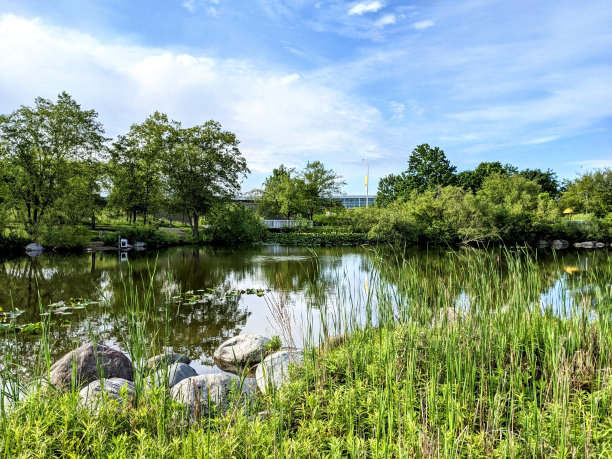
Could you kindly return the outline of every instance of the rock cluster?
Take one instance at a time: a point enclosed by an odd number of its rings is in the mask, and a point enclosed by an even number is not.
[[[188,364],[192,361],[184,354],[166,353],[152,357],[143,364],[143,375],[148,386],[165,386],[174,400],[185,405],[187,412],[196,417],[225,409],[232,399],[244,402],[254,396],[258,389],[263,393],[278,389],[288,382],[290,365],[300,363],[303,359],[303,353],[295,349],[286,349],[266,355],[268,351],[266,344],[271,340],[260,335],[242,335],[227,340],[214,352],[214,360],[220,368],[241,375],[240,377],[222,372],[198,375],[195,369]],[[130,403],[135,396],[134,375],[135,370],[129,358],[121,352],[99,343],[87,343],[65,355],[51,366],[49,382],[45,384],[64,392],[73,388],[80,389],[79,398],[84,405],[96,411],[101,399],[110,398],[121,404]],[[256,365],[255,378],[244,378],[245,371],[253,370]]]

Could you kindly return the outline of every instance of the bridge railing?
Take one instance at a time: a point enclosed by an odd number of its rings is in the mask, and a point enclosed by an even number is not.
[[[312,221],[292,220],[280,220],[266,219],[262,222],[270,229],[279,229],[295,227],[307,225],[308,226],[312,226]]]

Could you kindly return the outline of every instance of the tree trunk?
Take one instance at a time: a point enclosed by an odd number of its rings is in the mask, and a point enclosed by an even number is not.
[[[96,225],[95,212],[92,212],[91,219],[91,229],[94,230],[96,229]]]
[[[192,235],[198,237],[199,235],[199,220],[200,216],[197,214],[193,214],[193,217],[190,216],[190,224],[192,232]]]

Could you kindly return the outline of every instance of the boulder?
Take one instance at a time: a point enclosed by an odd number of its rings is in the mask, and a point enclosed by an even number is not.
[[[569,247],[569,242],[566,240],[561,240],[555,239],[557,240],[553,240],[551,246],[556,250],[564,249]]]
[[[209,414],[211,407],[209,407],[209,398],[212,405],[218,410],[223,411],[228,407],[230,397],[232,393],[246,397],[250,397],[254,392],[252,382],[244,384],[240,387],[240,379],[234,376],[223,373],[210,373],[196,376],[182,380],[171,389],[171,395],[174,400],[185,405],[189,412],[195,418]]]
[[[261,335],[247,334],[233,337],[221,344],[213,354],[214,361],[220,369],[234,373],[240,373],[246,369],[254,367],[262,360],[265,355],[266,350],[265,345],[271,340]]]
[[[172,365],[158,369],[154,376],[155,384],[159,386],[166,382],[166,387],[171,388],[181,381],[190,377],[197,376],[197,372],[192,367],[185,363],[179,362],[172,363]]]
[[[26,246],[25,250],[27,255],[31,257],[36,257],[40,255],[44,252],[44,248],[41,244],[35,243],[31,243]]]
[[[147,247],[147,243],[143,242],[135,242],[133,246],[134,248],[138,248],[145,249]]]
[[[606,244],[601,242],[596,242],[595,247],[596,248],[605,248],[606,246]]]
[[[540,248],[545,248],[549,247],[550,244],[549,241],[545,240],[538,240],[537,243],[537,247]]]
[[[44,251],[44,247],[41,244],[37,243],[29,243],[25,248],[26,252],[40,252]]]
[[[256,378],[257,384],[261,392],[265,393],[269,388],[278,389],[288,382],[289,374],[289,368],[290,364],[298,364],[302,362],[303,358],[303,352],[295,349],[285,349],[270,355],[263,360],[258,366],[256,370]]]
[[[135,394],[134,384],[130,381],[120,378],[107,378],[98,380],[92,382],[79,391],[79,398],[82,403],[90,408],[95,409],[102,397],[107,396],[121,403],[128,402]],[[121,395],[123,391],[124,396]]]
[[[144,369],[150,371],[156,371],[163,367],[172,365],[177,362],[188,364],[191,363],[190,358],[185,355],[177,353],[167,353],[154,356],[147,360],[144,365]]]
[[[50,383],[60,390],[69,390],[72,384],[73,372],[73,360],[75,363],[76,369],[75,373],[76,377],[75,385],[80,386],[102,378],[121,378],[129,381],[133,380],[133,366],[128,357],[121,352],[99,343],[88,343],[67,354],[51,366],[50,373]]]

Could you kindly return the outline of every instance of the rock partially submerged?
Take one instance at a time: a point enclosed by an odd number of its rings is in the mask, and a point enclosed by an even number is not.
[[[248,334],[244,335],[239,335],[229,339],[220,345],[214,353],[213,358],[218,367],[223,370],[238,374],[245,370],[256,366],[264,358],[266,350],[266,344],[271,340],[261,335]]]
[[[105,397],[109,397],[121,403],[127,403],[135,396],[134,384],[130,381],[120,378],[107,378],[94,381],[82,388],[79,394],[80,401],[85,405],[93,409],[97,407],[101,399]]]
[[[228,407],[231,396],[250,397],[253,392],[253,383],[246,383],[241,386],[240,379],[224,373],[213,373],[200,375],[185,379],[180,382],[171,389],[171,395],[174,400],[185,405],[191,415],[197,418],[208,414],[213,410],[224,411]]]
[[[35,257],[43,253],[44,252],[44,248],[41,244],[37,243],[29,243],[25,248],[26,253],[28,256]]]
[[[187,364],[191,363],[191,359],[185,355],[177,353],[167,353],[154,356],[147,360],[144,365],[144,369],[150,371],[156,371],[164,367],[166,367],[178,362]]]
[[[167,388],[171,388],[183,380],[192,377],[197,376],[197,372],[192,367],[185,363],[180,362],[176,362],[168,367],[162,367],[154,375],[155,384],[159,386],[165,383]]]
[[[133,367],[131,361],[121,352],[99,343],[88,343],[67,354],[50,367],[50,383],[60,390],[68,390],[73,385],[80,386],[102,378],[121,378],[129,381],[133,381]],[[73,382],[73,372],[76,378]]]
[[[258,366],[256,370],[256,378],[257,384],[261,392],[264,393],[271,388],[278,389],[289,381],[289,368],[291,364],[300,364],[303,360],[303,352],[295,349],[285,349],[270,355],[263,360]]]

